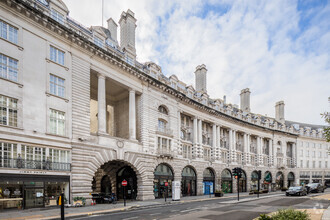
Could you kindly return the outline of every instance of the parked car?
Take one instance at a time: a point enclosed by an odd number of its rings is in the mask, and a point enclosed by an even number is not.
[[[97,204],[106,203],[113,203],[115,204],[117,200],[116,197],[117,196],[113,193],[109,195],[108,195],[104,193],[92,193],[92,198]]]
[[[293,187],[289,187],[289,188],[286,192],[286,196],[295,195],[301,196],[305,196],[307,195],[307,191],[305,187],[301,186],[297,186]]]
[[[319,183],[311,183],[306,186],[307,188],[308,186],[308,192],[312,192],[316,193],[320,192],[324,192],[325,187],[323,186]]]

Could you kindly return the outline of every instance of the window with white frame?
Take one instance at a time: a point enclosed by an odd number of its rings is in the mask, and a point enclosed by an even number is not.
[[[158,122],[158,131],[163,132],[165,132],[166,131],[167,123],[165,120],[159,119]]]
[[[303,168],[303,160],[300,160],[300,168]]]
[[[53,134],[64,136],[65,134],[65,113],[63,112],[52,109],[50,109],[50,133]]]
[[[54,95],[60,96],[61,97],[65,97],[65,80],[52,74],[50,74],[50,93]]]
[[[18,28],[15,27],[1,20],[0,21],[0,37],[9,41],[16,44],[18,43]]]
[[[183,145],[183,152],[182,153],[184,158],[191,158],[192,156],[192,146],[190,145]]]
[[[10,126],[17,127],[17,119],[18,109],[17,104],[18,100],[16,99],[0,95],[0,124],[2,125],[6,125]]]
[[[300,150],[300,156],[303,156],[303,150]]]
[[[307,157],[309,157],[309,150],[307,150]]]
[[[65,53],[62,51],[52,46],[50,46],[50,60],[51,60],[59,64],[64,65],[64,57]]]
[[[325,168],[328,168],[328,161],[325,161]]]
[[[18,80],[18,61],[14,59],[9,57],[2,54],[0,54],[0,77],[3,78],[13,81],[17,82]]]
[[[315,158],[315,151],[312,152],[312,157]]]
[[[316,163],[317,162],[313,161],[313,167],[311,168],[315,168],[316,166],[315,167]]]
[[[64,15],[63,15],[54,9],[52,9],[51,12],[51,18],[52,18],[58,22],[62,24],[64,24],[65,18],[64,20]]]
[[[211,158],[211,150],[208,148],[204,148],[204,159],[208,160],[209,159]]]
[[[319,168],[323,167],[322,166],[322,161],[319,161]]]
[[[0,167],[11,167],[12,160],[10,159],[15,159],[17,155],[17,144],[8,143],[0,142]]]
[[[160,137],[157,138],[158,142],[158,150],[162,152],[169,152],[171,149],[171,139]]]
[[[309,160],[307,160],[306,163],[306,168],[309,168]]]
[[[104,47],[104,41],[101,39],[97,37],[94,37],[94,43],[98,46],[102,48]]]

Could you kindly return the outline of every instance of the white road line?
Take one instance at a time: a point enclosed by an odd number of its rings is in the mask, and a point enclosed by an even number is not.
[[[149,215],[152,215],[150,216],[162,214],[160,213],[153,213]]]
[[[188,212],[198,210],[200,208],[196,208],[194,209],[190,209],[179,211],[182,212]]]
[[[180,210],[178,210],[172,210],[169,212],[176,212]]]
[[[124,220],[128,220],[135,219],[139,218],[136,216],[134,217],[133,217],[122,219]]]

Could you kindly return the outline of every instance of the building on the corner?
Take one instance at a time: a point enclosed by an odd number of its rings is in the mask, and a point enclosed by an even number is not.
[[[126,198],[142,200],[164,197],[164,184],[169,182],[169,196],[172,196],[172,183],[181,188],[181,196],[191,196],[214,193],[217,189],[228,193],[237,192],[237,183],[231,172],[234,167],[240,167],[244,170],[238,186],[241,192],[257,189],[258,171],[262,172],[261,189],[275,190],[294,185],[311,182],[329,183],[330,177],[327,152],[330,146],[324,139],[321,126],[303,124],[284,120],[284,102],[276,102],[274,118],[254,113],[250,109],[250,89],[241,90],[241,107],[227,103],[225,99],[212,99],[207,93],[207,69],[204,64],[198,65],[195,71],[196,86],[187,85],[174,75],[166,78],[160,66],[152,62],[140,63],[136,60],[135,38],[136,18],[131,9],[121,14],[118,24],[111,18],[107,20],[107,28],[96,26],[86,28],[68,15],[68,9],[61,0],[20,0],[10,1],[0,0],[0,209],[14,208],[21,202],[24,208],[41,207],[56,205],[59,194],[64,192],[66,201],[72,203],[73,197],[85,197],[90,204],[91,192],[116,193],[120,200],[123,194],[122,181],[127,179]],[[116,38],[119,23],[120,41]]]

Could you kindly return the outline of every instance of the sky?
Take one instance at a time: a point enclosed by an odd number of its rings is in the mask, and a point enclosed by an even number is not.
[[[175,75],[188,85],[195,85],[194,72],[196,67],[201,64],[205,64],[208,70],[207,75],[207,91],[211,98],[222,98],[225,94],[227,103],[240,104],[240,91],[245,88],[249,88],[251,92],[251,111],[255,113],[275,117],[275,102],[283,100],[285,104],[285,120],[314,124],[325,125],[320,113],[330,110],[330,104],[328,100],[330,96],[330,0],[275,0],[271,1],[259,0],[158,0],[104,0],[103,20],[106,28],[106,20],[111,17],[118,23],[122,11],[132,10],[137,20],[136,39],[137,60],[142,63],[152,61],[161,66],[163,74],[167,76]],[[69,16],[88,27],[102,25],[102,0],[63,0],[69,9]]]

